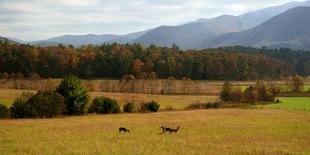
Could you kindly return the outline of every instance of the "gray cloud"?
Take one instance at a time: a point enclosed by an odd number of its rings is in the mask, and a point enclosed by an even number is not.
[[[88,33],[101,34],[109,33],[122,34],[138,31],[162,25],[176,25],[195,20],[199,18],[209,18],[224,14],[238,15],[250,11],[270,6],[277,5],[292,1],[293,0],[202,0],[131,0],[133,1],[125,0],[57,0],[0,0],[0,35],[12,37],[27,40],[37,40],[67,34],[90,34]]]

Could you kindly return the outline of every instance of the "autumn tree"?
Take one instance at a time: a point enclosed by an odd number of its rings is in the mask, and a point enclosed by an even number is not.
[[[252,87],[249,87],[244,91],[243,96],[243,100],[248,103],[255,104],[253,103],[257,102],[257,93],[254,87],[250,86]]]
[[[139,76],[143,71],[144,63],[139,59],[137,59],[133,61],[133,63],[132,68],[134,69],[132,69],[135,76],[135,77],[139,77]]]
[[[292,91],[295,92],[302,92],[304,89],[304,85],[303,78],[299,76],[294,76],[296,77],[293,77],[291,81],[292,81],[293,89]]]
[[[232,91],[233,93],[233,88],[232,84],[228,81],[226,81],[223,86],[222,91],[220,93],[220,97],[222,101],[226,102],[231,101]]]

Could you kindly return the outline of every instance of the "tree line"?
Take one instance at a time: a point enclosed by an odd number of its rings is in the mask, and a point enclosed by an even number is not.
[[[146,48],[139,44],[105,44],[98,46],[89,45],[77,48],[62,45],[47,47],[43,47],[28,45],[19,45],[2,42],[0,45],[0,78],[22,78],[26,77],[61,78],[70,73],[85,79],[98,78],[116,79],[132,77],[139,79],[155,79],[159,78],[164,79],[168,78],[204,80],[239,80],[262,79],[278,79],[296,74],[305,75],[309,75],[310,71],[309,52],[298,52],[298,54],[294,54],[294,59],[290,60],[288,56],[296,51],[287,52],[287,54],[280,50],[278,51],[274,50],[269,53],[270,49],[257,49],[236,47],[198,50],[180,50],[177,46],[169,47],[159,47],[152,45]]]

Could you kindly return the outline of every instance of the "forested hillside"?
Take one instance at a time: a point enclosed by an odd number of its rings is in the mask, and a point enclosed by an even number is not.
[[[99,46],[85,46],[78,48],[71,46],[60,45],[51,47],[40,47],[28,45],[17,45],[5,43],[0,43],[0,72],[2,76],[13,77],[18,74],[19,77],[28,77],[37,74],[41,77],[46,77],[59,78],[69,73],[75,74],[83,78],[108,78],[119,79],[128,74],[132,74],[139,79],[170,78],[174,77],[179,79],[183,78],[187,78],[203,80],[224,80],[228,79],[233,80],[266,79],[277,79],[296,74],[306,75],[310,75],[309,52],[297,51],[293,51],[286,49],[277,50],[244,48],[239,47],[199,50],[194,50],[182,51],[176,46],[169,48],[152,46],[145,48],[138,44],[131,45],[127,44],[106,44]]]

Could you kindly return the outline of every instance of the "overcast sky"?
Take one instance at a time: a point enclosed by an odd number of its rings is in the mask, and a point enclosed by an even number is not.
[[[176,25],[192,21],[201,18],[209,18],[225,14],[236,15],[270,6],[282,4],[293,1],[293,0],[0,0],[0,36],[12,37],[29,41],[39,40],[66,34],[123,34],[153,28],[162,25]],[[296,1],[304,1],[302,0],[295,0]]]

